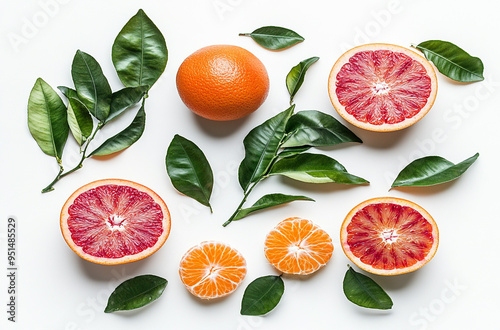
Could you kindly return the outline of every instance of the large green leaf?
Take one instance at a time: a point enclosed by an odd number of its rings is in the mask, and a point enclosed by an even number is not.
[[[320,59],[318,57],[312,57],[302,61],[291,69],[286,78],[286,85],[290,95],[290,103],[292,103],[294,97],[302,85],[304,81],[305,75],[310,66]]]
[[[391,309],[393,305],[391,298],[387,294],[379,285],[370,278],[362,274],[354,271],[350,266],[345,275],[343,283],[343,290],[348,300],[362,307],[376,309]]]
[[[412,162],[403,169],[398,175],[391,187],[410,186],[428,186],[435,185],[451,181],[456,179],[462,175],[476,160],[480,156],[477,152],[475,155],[455,165],[455,164],[439,156],[429,156],[418,159]]]
[[[472,82],[484,80],[483,74],[484,66],[481,60],[477,57],[472,57],[464,50],[450,42],[438,40],[430,40],[421,43],[415,47],[423,52],[426,58],[434,63],[439,71],[446,76],[454,80],[462,82]]]
[[[239,36],[249,36],[256,42],[263,47],[267,49],[274,50],[279,50],[290,47],[300,42],[304,41],[304,38],[295,32],[289,29],[281,27],[275,26],[265,26],[255,30],[251,33],[240,33]]]
[[[112,60],[118,75],[123,84],[127,87],[137,87],[147,85],[150,87],[157,81],[165,69],[168,57],[167,49],[165,40],[161,32],[145,13],[141,8],[126,24],[119,33],[114,42],[112,49]]]
[[[243,142],[245,150],[245,157],[241,163],[239,169],[239,181],[242,188],[246,192],[252,183],[260,181],[274,160],[284,138],[286,123],[294,111],[295,105],[268,120],[251,130],[245,138]]]
[[[300,181],[310,183],[332,183],[355,184],[364,184],[369,182],[364,179],[348,173],[344,166],[335,160],[325,155],[317,154],[305,153],[279,159],[272,167],[268,175],[281,175]]]
[[[79,98],[87,108],[92,115],[103,123],[109,115],[110,109],[112,90],[98,62],[90,55],[79,50],[78,50],[75,55],[73,60],[71,72],[74,84]]]
[[[109,313],[117,311],[130,310],[139,308],[149,304],[160,297],[165,289],[168,283],[166,279],[153,275],[141,275],[125,281],[118,286],[112,293],[108,299],[107,305],[105,309],[105,313]]]
[[[137,113],[134,119],[130,125],[122,131],[106,140],[103,144],[93,151],[89,156],[93,156],[96,155],[100,156],[107,155],[117,152],[129,147],[138,140],[142,135],[144,131],[146,119],[145,116],[144,103]]]
[[[148,90],[148,86],[141,86],[137,87],[127,87],[120,90],[112,94],[109,116],[107,117],[106,122],[108,122],[114,118],[118,117],[123,112],[139,102]]]
[[[68,137],[69,132],[69,128],[67,120],[66,106],[54,89],[42,79],[38,77],[31,91],[28,102],[28,126],[31,134],[43,152],[48,155],[54,157],[59,161],[61,160],[64,147]]]
[[[281,205],[295,201],[301,200],[310,201],[314,201],[314,199],[304,196],[287,195],[278,193],[273,194],[269,194],[262,197],[251,206],[251,207],[239,210],[239,211],[234,218],[234,220],[239,220],[254,212],[265,209]]]
[[[204,154],[195,143],[179,135],[175,135],[168,148],[166,158],[166,166],[168,174],[175,188],[180,192],[196,200],[202,204],[211,208],[209,200],[212,192],[213,184],[213,173],[209,163]]]
[[[253,316],[266,314],[275,308],[278,304],[285,290],[284,283],[281,276],[276,276],[271,275],[265,276],[256,279],[249,284],[245,290],[242,300],[240,315],[251,315]]]
[[[288,122],[286,129],[288,135],[282,147],[316,146],[331,146],[342,143],[351,142],[355,142],[362,143],[361,139],[346,127],[333,117],[327,114],[313,110],[301,111],[293,115]]]

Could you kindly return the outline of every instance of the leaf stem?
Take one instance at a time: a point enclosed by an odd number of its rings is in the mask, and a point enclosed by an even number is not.
[[[235,211],[228,220],[224,223],[223,222],[223,227],[225,227],[231,223],[239,212],[241,211],[242,207],[246,201],[249,195],[253,189],[263,178],[262,178],[258,181],[254,183],[250,187],[245,194],[242,200]]]

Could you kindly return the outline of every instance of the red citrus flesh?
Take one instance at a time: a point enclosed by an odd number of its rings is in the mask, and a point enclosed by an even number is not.
[[[168,236],[170,229],[170,215],[165,204],[158,195],[148,188],[131,181],[112,179],[93,182],[80,188],[67,200],[61,212],[61,227],[64,238],[70,247],[84,259],[101,264],[119,264],[138,260],[148,256],[160,248]]]
[[[438,231],[436,223],[426,211],[415,203],[406,200],[395,198],[376,198],[364,202],[354,208],[345,219],[341,231],[341,240],[344,251],[350,260],[359,267],[371,273],[382,275],[395,275],[413,271],[423,266],[434,256],[438,245]]]
[[[398,46],[386,44],[369,44],[354,48],[341,56],[332,69],[329,79],[329,92],[332,103],[341,116],[355,126],[374,131],[389,131],[398,130],[410,126],[420,119],[429,111],[433,104],[437,93],[437,79],[432,65],[424,58],[411,50]]]

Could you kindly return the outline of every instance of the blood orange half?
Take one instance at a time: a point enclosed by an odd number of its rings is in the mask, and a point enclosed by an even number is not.
[[[373,131],[393,131],[405,128],[417,122],[428,113],[434,103],[437,92],[437,79],[433,66],[424,57],[409,49],[399,46],[387,44],[368,44],[353,48],[342,55],[334,65],[329,76],[328,89],[331,102],[339,114],[348,122],[358,127]]]
[[[439,240],[438,227],[429,213],[418,205],[410,201],[398,198],[383,197],[368,200],[354,207],[347,215],[342,225],[340,235],[343,250],[349,259],[360,268],[374,274],[383,275],[396,275],[411,272],[423,266],[435,255]]]
[[[95,263],[111,265],[131,262],[142,259],[156,252],[164,243],[170,233],[170,213],[165,203],[153,190],[134,182],[118,179],[107,179],[93,182],[78,189],[68,198],[61,211],[60,224],[63,236],[70,248],[82,258]]]

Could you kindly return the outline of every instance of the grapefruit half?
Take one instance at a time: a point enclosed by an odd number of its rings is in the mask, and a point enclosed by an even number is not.
[[[347,257],[360,268],[374,274],[383,275],[396,275],[411,272],[418,269],[430,261],[437,251],[439,239],[438,228],[436,223],[428,212],[420,206],[410,201],[398,198],[382,197],[367,200],[354,207],[347,215],[342,225],[340,235],[342,247]]]
[[[402,129],[412,125],[425,116],[434,104],[437,92],[437,78],[433,67],[430,62],[414,51],[397,45],[374,43],[356,47],[343,54],[334,65],[330,73],[328,84],[329,96],[334,107],[345,120],[358,127],[372,131],[393,131]]]
[[[60,222],[63,237],[72,250],[82,258],[95,263],[110,265],[121,264],[140,260],[156,252],[164,243],[170,233],[170,215],[166,204],[154,191],[140,184],[130,181],[118,179],[107,179],[95,181],[83,186],[77,190],[68,198],[61,211]]]

